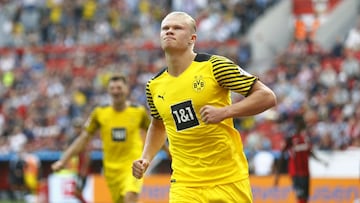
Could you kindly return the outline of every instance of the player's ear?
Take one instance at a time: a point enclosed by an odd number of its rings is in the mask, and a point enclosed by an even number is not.
[[[196,40],[197,37],[196,34],[192,34],[189,42],[188,41],[189,46],[190,44],[194,44]]]

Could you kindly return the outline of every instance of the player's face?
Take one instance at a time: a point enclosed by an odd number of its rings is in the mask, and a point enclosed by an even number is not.
[[[118,80],[120,81],[110,81],[108,88],[108,93],[109,93],[111,97],[113,102],[116,103],[116,104],[125,102],[127,98],[128,94],[128,88],[126,84],[122,81]]]
[[[183,50],[188,49],[191,44],[189,43],[193,42],[195,34],[194,35],[193,29],[190,24],[188,19],[184,16],[180,15],[171,15],[171,14],[164,18],[162,22],[161,27],[160,37],[161,43],[162,48],[166,51],[175,50]]]

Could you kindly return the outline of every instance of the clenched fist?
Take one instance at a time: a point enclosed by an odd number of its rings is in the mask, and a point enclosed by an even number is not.
[[[147,169],[149,165],[150,164],[148,160],[144,159],[138,159],[140,160],[136,160],[133,162],[132,169],[132,173],[135,178],[140,179],[142,178]]]

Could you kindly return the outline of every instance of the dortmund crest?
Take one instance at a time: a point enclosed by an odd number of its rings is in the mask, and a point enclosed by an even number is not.
[[[205,82],[202,77],[203,76],[195,76],[195,80],[193,82],[193,89],[197,92],[199,92],[203,90],[205,86]]]

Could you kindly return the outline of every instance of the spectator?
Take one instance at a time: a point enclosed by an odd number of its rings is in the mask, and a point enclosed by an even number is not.
[[[27,137],[26,136],[23,132],[20,126],[15,126],[13,131],[9,137],[10,150],[13,152],[17,152],[21,151],[24,147],[27,141]]]
[[[345,41],[345,48],[354,51],[359,51],[360,49],[360,18],[358,18],[356,25],[351,29],[350,30],[347,37]]]
[[[329,133],[322,135],[320,139],[320,143],[318,144],[318,148],[319,150],[330,151],[334,149],[334,144],[331,136],[330,133]]]
[[[301,17],[302,16],[297,16],[295,17],[294,28],[294,38],[297,40],[301,41],[305,41],[307,37],[307,27],[304,21]]]
[[[341,65],[341,73],[339,74],[344,74],[345,77],[344,82],[354,79],[359,79],[360,77],[360,64],[358,59],[356,58],[355,57],[355,52],[349,51],[350,52],[346,52],[345,57]]]
[[[0,135],[0,155],[5,155],[9,154],[10,150],[9,144],[6,136]]]
[[[343,56],[344,52],[344,46],[343,39],[341,37],[337,37],[335,41],[336,41],[334,45],[331,50],[331,57],[339,58]]]

